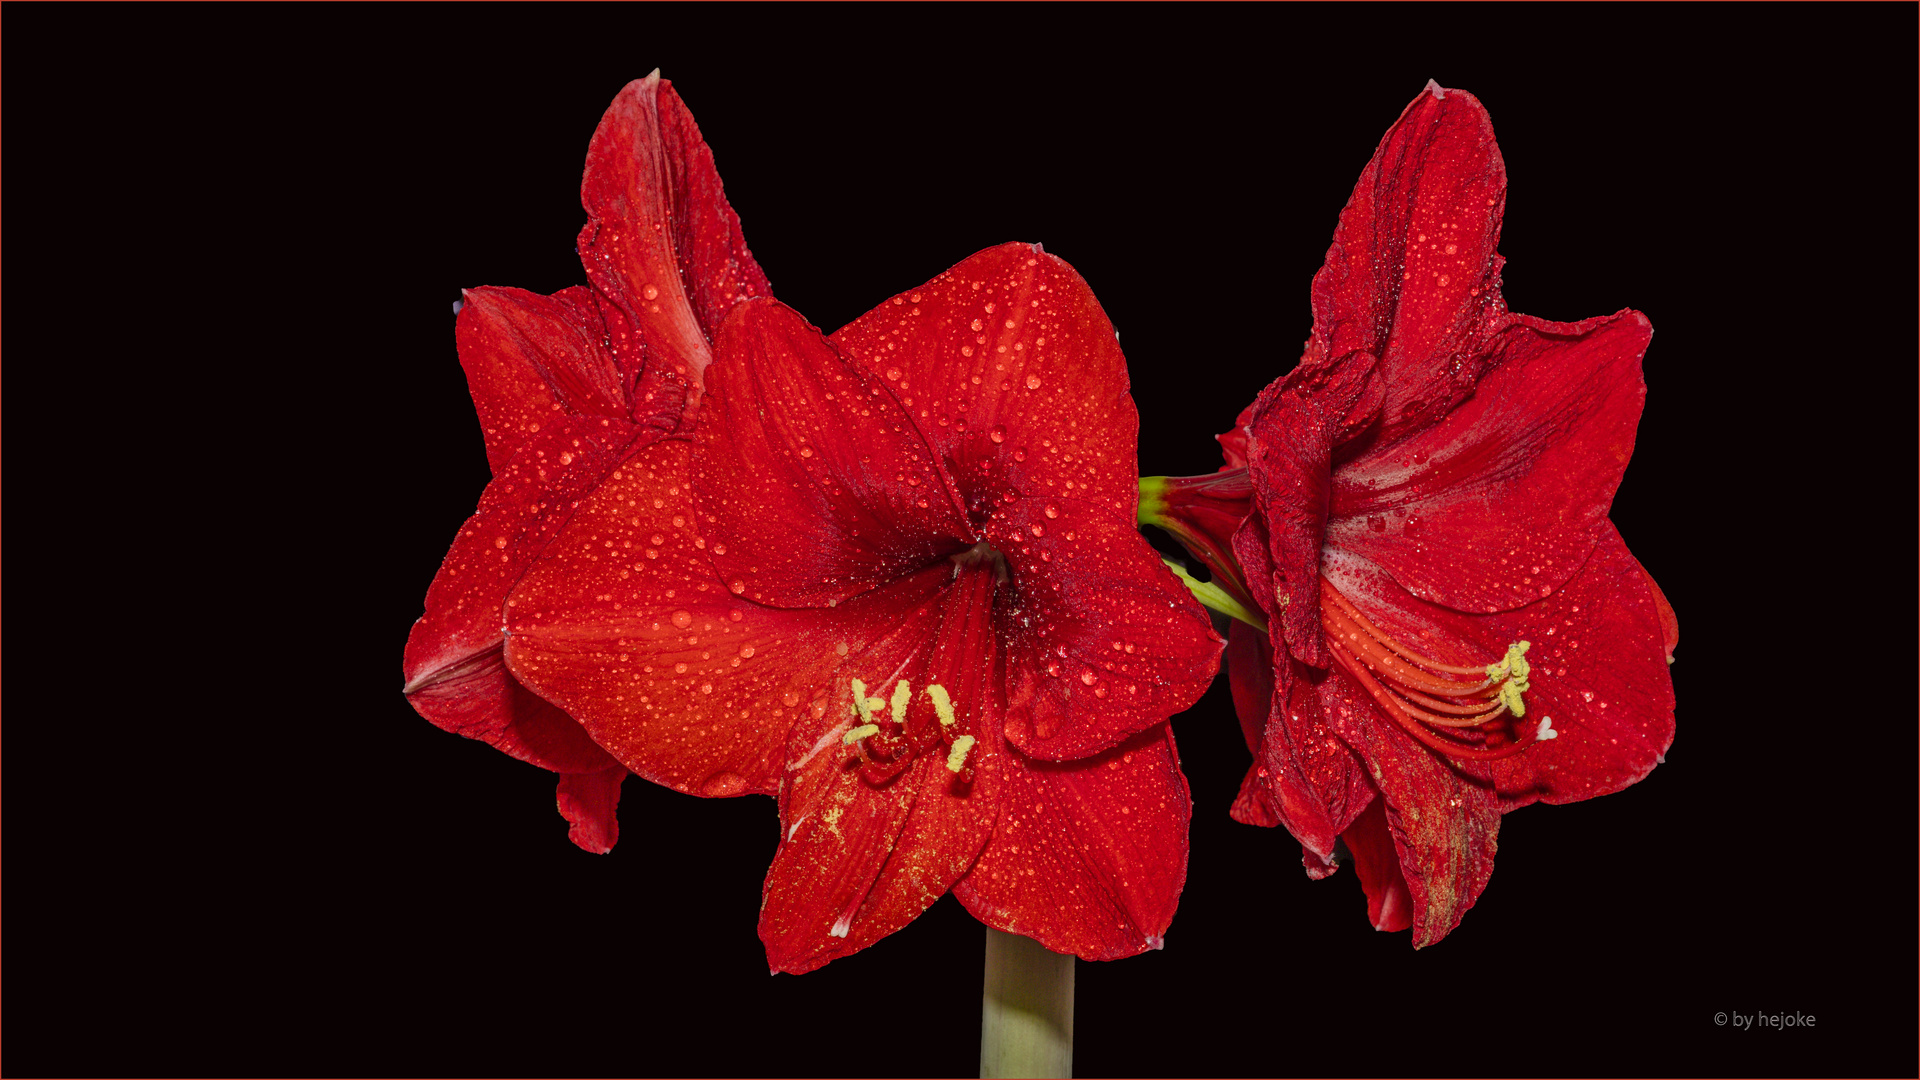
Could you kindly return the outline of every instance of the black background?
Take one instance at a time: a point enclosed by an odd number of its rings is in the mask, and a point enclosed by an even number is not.
[[[567,843],[548,774],[428,726],[399,696],[401,646],[437,564],[488,476],[451,333],[459,287],[493,283],[549,292],[584,280],[572,250],[586,140],[619,87],[659,66],[693,109],[775,294],[828,330],[992,243],[1039,240],[1086,277],[1121,333],[1142,418],[1141,470],[1193,474],[1218,465],[1213,435],[1295,359],[1312,323],[1306,291],[1345,199],[1378,139],[1429,77],[1482,98],[1508,163],[1506,296],[1514,310],[1565,321],[1636,307],[1654,322],[1646,417],[1612,517],[1680,614],[1678,737],[1663,766],[1624,794],[1506,817],[1493,882],[1457,932],[1427,951],[1371,929],[1353,876],[1308,882],[1291,838],[1226,818],[1246,757],[1222,682],[1175,726],[1195,799],[1189,879],[1164,952],[1078,968],[1078,1074],[1432,1073],[1914,1073],[1915,764],[1908,589],[1914,338],[1914,8],[1393,9],[1127,8],[55,10],[6,10],[14,608],[5,831],[8,1073],[973,1074],[983,931],[951,898],[876,947],[803,977],[768,977],[754,922],[777,823],[768,799],[698,800],[629,780],[614,854],[590,857]],[[1716,1027],[1717,1013],[1811,1015],[1812,1029]]]

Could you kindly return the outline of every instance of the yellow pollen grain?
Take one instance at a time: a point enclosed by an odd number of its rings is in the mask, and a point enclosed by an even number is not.
[[[911,686],[907,680],[898,680],[892,694],[890,703],[892,720],[897,724],[904,724],[907,708],[911,698]]]
[[[858,679],[851,679],[851,685],[852,695],[854,706],[860,718],[864,724],[870,724],[872,720],[870,699],[866,695],[866,687],[863,681]]]
[[[970,751],[976,740],[972,735],[962,735],[955,739],[950,749],[946,765],[950,772],[956,773],[960,772]]]
[[[940,723],[945,726],[950,726],[956,723],[956,718],[952,703],[947,691],[943,686],[935,684],[927,687],[926,692],[931,700]]]

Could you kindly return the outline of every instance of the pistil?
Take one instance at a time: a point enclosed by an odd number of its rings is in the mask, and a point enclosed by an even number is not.
[[[1525,658],[1530,642],[1512,642],[1502,660],[1478,666],[1450,664],[1433,659],[1396,640],[1370,620],[1323,576],[1321,580],[1321,624],[1333,656],[1399,726],[1427,746],[1447,756],[1465,760],[1495,760],[1516,754],[1534,742],[1558,736],[1548,716],[1522,729],[1515,721],[1525,716],[1530,667]],[[1480,740],[1470,742],[1467,732],[1479,732]]]

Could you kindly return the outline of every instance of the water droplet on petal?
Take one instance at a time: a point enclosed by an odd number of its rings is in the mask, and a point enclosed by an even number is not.
[[[889,381],[899,381],[902,372],[897,368],[889,368],[886,373],[886,376]]]
[[[997,444],[1004,442],[1005,436],[1004,428],[996,427],[989,432],[992,441]]]
[[[649,301],[657,299],[659,295],[659,289],[652,284],[648,284],[643,287],[643,298]]]
[[[1058,508],[1054,505],[1047,505],[1044,511],[1046,517],[1050,519],[1057,519],[1058,515]]]
[[[717,556],[725,556],[727,549],[724,544],[715,544],[714,549],[714,554]]]
[[[740,658],[750,658],[754,656],[756,651],[754,647],[750,645],[745,645],[739,651]]]
[[[673,613],[670,617],[670,621],[675,628],[684,629],[690,626],[693,620],[692,616],[688,611],[682,610]]]
[[[1041,385],[1041,380],[1037,374],[1029,374],[1026,379],[1026,386],[1030,389],[1038,389]]]
[[[793,707],[797,706],[799,700],[799,696],[797,692],[790,690],[783,694],[781,699],[784,705],[788,707]]]
[[[745,585],[743,581],[735,580],[729,586],[732,592],[736,594],[744,593],[745,589]]]

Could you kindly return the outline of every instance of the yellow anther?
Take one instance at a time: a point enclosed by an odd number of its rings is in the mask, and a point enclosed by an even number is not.
[[[886,700],[878,697],[868,697],[865,702],[869,714],[887,707],[888,703]]]
[[[1512,715],[1516,717],[1521,717],[1525,715],[1525,706],[1522,694],[1526,687],[1523,681],[1509,680],[1501,685],[1498,696],[1498,700],[1505,705]]]
[[[946,726],[950,726],[956,723],[956,718],[952,703],[947,691],[943,686],[935,684],[927,687],[926,692],[931,700],[940,723]]]
[[[1530,642],[1523,640],[1510,645],[1506,655],[1501,662],[1487,665],[1485,670],[1488,677],[1494,679],[1504,678],[1509,676],[1524,682],[1530,670],[1530,665],[1523,656],[1530,647]]]
[[[843,745],[850,745],[860,740],[877,733],[879,729],[878,724],[868,723],[848,731],[843,737]]]
[[[956,773],[960,772],[972,747],[976,742],[975,737],[968,735],[962,735],[955,739],[950,749],[946,765],[950,772]]]
[[[904,724],[906,711],[911,698],[911,687],[907,680],[900,680],[896,684],[891,697],[891,714],[893,721],[897,724]]]
[[[863,723],[871,723],[871,706],[866,695],[866,686],[862,680],[852,678],[851,683],[853,702],[856,711]]]

